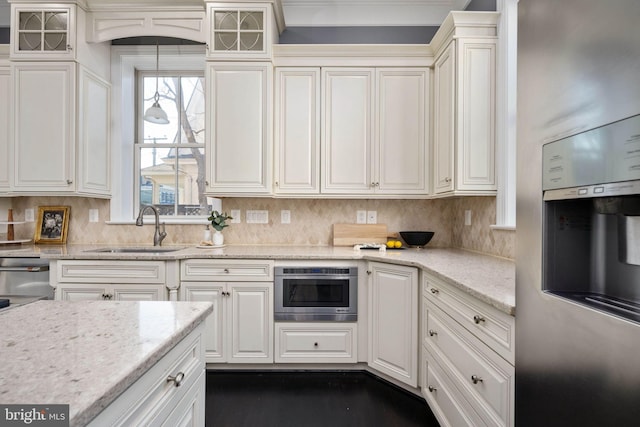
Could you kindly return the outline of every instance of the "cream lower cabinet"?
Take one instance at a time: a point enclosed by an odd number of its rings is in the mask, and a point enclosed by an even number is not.
[[[422,322],[421,387],[424,396],[442,426],[514,426],[514,370],[513,359],[514,318],[460,292],[435,277],[423,273],[421,318]]]
[[[10,189],[10,164],[11,155],[9,149],[9,145],[10,135],[9,131],[10,127],[10,114],[11,112],[10,103],[1,101],[0,106],[0,192],[3,193]],[[0,99],[10,100],[11,75],[8,62],[0,58]]]
[[[202,323],[189,334],[97,416],[87,425],[91,427],[110,426],[192,426],[205,426],[205,367],[203,337],[204,330]],[[175,382],[167,381],[169,376],[176,377],[182,374],[182,379],[178,387]]]
[[[187,301],[205,301],[212,302],[214,306],[213,313],[206,319],[205,346],[207,363],[273,363],[273,261],[215,260],[189,259],[182,262],[181,273],[180,299]]]
[[[51,283],[55,290],[55,299],[73,301],[99,300],[135,301],[176,300],[177,270],[176,262],[153,261],[97,260],[61,260],[51,262]]]
[[[354,363],[358,362],[357,349],[357,323],[347,322],[319,322],[313,323],[299,322],[277,322],[275,326],[275,363]]]
[[[368,311],[369,315],[369,346],[368,365],[372,368],[416,388],[418,384],[418,273],[417,268],[383,263],[370,262],[368,268],[370,278]]]

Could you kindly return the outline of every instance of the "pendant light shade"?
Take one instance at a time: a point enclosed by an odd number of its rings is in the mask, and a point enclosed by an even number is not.
[[[151,123],[160,124],[168,124],[169,122],[166,112],[162,109],[159,103],[158,81],[159,79],[159,46],[157,41],[156,46],[156,89],[154,97],[154,102],[152,106],[147,109],[144,115],[144,120]]]

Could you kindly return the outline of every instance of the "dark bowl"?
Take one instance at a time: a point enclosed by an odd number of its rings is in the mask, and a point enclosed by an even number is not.
[[[434,235],[434,232],[428,231],[400,231],[399,233],[402,238],[408,246],[419,247],[425,246],[431,240]]]

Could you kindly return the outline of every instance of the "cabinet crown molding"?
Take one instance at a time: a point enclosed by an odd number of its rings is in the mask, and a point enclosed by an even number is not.
[[[449,41],[460,36],[473,37],[497,37],[497,28],[498,20],[500,16],[500,12],[476,12],[452,11],[447,16],[431,41],[430,46],[433,53],[438,52],[447,45]]]

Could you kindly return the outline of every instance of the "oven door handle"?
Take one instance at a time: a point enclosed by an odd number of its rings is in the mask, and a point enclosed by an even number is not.
[[[0,267],[0,272],[42,272],[49,271],[49,266],[19,266],[14,267]]]

